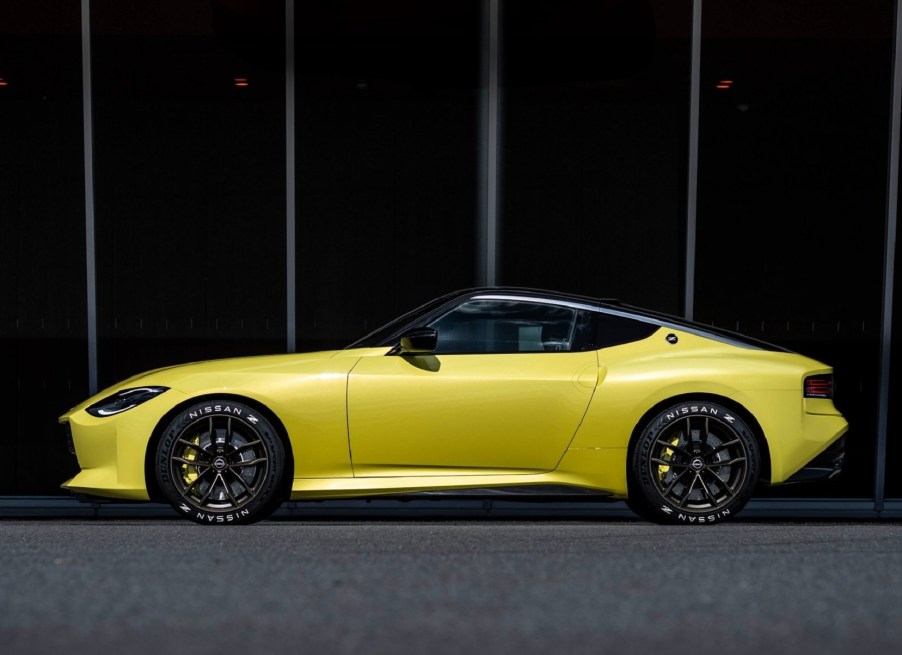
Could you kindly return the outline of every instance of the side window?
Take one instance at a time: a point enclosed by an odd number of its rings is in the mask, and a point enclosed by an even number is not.
[[[559,305],[517,300],[475,299],[464,303],[429,324],[438,332],[437,354],[544,352],[570,352],[577,322],[577,310]]]
[[[607,313],[598,313],[596,318],[597,322],[595,342],[596,348],[605,348],[641,340],[648,337],[659,329],[657,325]]]

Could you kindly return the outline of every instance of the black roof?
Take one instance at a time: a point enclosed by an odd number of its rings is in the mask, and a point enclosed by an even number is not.
[[[457,299],[477,296],[483,294],[502,294],[541,297],[553,300],[568,301],[618,313],[661,325],[763,350],[790,352],[783,347],[753,338],[740,333],[711,325],[703,324],[670,314],[622,303],[619,299],[595,297],[540,288],[512,286],[484,286],[460,289],[438,297],[405,314],[354,343],[349,348],[359,346],[374,339],[381,341],[397,335],[402,327],[410,322],[403,319],[430,313]]]

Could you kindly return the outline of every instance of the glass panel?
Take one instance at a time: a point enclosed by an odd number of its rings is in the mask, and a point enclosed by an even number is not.
[[[435,354],[472,353],[562,352],[570,350],[577,311],[571,308],[541,303],[495,300],[474,300],[463,304],[428,325],[438,331],[438,344]]]
[[[696,319],[777,343],[835,366],[836,404],[850,422],[846,471],[837,482],[776,488],[763,495],[872,497],[886,192],[893,1],[792,3],[772,0],[750,3],[730,1],[705,3],[703,27],[698,230],[696,269]]]
[[[6,464],[0,482],[1,495],[50,495],[60,493],[59,484],[76,472],[75,459],[68,454],[56,419],[87,394],[85,238],[80,5],[78,1],[13,0],[0,3],[0,156],[2,183],[0,203],[3,231],[0,237],[0,359],[2,363],[0,394],[13,409],[13,422],[0,433],[0,451]]]
[[[474,284],[475,270],[480,1],[377,3],[366,0],[345,0],[325,3],[296,3],[297,252],[298,350],[343,346],[410,308],[442,294]]]
[[[683,0],[597,2],[593,0],[519,0],[502,3],[502,98],[501,282],[619,299],[664,311],[681,313],[683,278],[690,61],[691,1]]]
[[[93,0],[92,5],[100,382],[104,385],[144,369],[197,359],[285,351],[285,254],[284,5],[280,2],[225,3],[202,0]]]
[[[597,348],[606,348],[641,340],[650,336],[660,328],[656,325],[627,318],[603,313],[598,313],[597,318],[598,324],[597,335],[595,339]]]

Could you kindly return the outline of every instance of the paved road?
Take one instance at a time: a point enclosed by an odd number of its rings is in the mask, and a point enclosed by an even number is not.
[[[635,521],[377,521],[357,522],[274,520],[247,527],[210,528],[171,520],[51,521],[0,521],[0,651],[6,655],[41,653],[203,654],[244,652],[405,654],[486,653],[694,653],[848,653],[877,654],[902,652],[902,523],[801,524],[744,522],[701,528],[666,528]]]

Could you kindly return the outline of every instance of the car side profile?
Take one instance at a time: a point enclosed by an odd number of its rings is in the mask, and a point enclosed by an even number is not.
[[[833,404],[833,368],[808,357],[734,333],[611,301],[536,289],[494,287],[461,290],[430,301],[341,350],[228,359],[182,365],[142,373],[95,395],[59,418],[81,470],[61,486],[80,496],[165,501],[186,518],[204,524],[252,523],[268,517],[283,501],[443,493],[539,495],[582,494],[599,499],[623,499],[639,516],[661,524],[711,524],[737,516],[758,486],[835,477],[841,470],[847,421]]]

